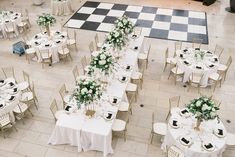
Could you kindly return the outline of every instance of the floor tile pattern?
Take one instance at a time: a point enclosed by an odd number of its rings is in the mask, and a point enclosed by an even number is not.
[[[137,27],[138,26],[145,28],[145,37],[164,39],[173,40],[178,40],[192,42],[194,38],[202,38],[204,44],[208,44],[207,22],[206,13],[204,12],[200,12],[184,10],[172,9],[166,9],[153,7],[139,6],[120,4],[105,3],[99,2],[88,1],[67,21],[66,26],[70,28],[75,28],[96,31],[109,32],[113,27],[112,25],[117,18],[125,15],[129,17]]]

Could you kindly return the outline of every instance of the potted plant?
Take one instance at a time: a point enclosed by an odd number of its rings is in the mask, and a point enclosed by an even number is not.
[[[43,13],[42,15],[38,16],[37,23],[39,26],[45,27],[48,35],[50,38],[50,26],[54,24],[56,21],[56,19],[52,16],[49,14]]]

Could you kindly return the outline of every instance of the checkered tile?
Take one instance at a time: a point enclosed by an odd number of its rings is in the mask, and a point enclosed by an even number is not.
[[[86,1],[82,7],[69,19],[65,25],[70,28],[84,29],[87,30],[108,32],[112,30],[114,21],[119,17],[125,15],[129,17],[133,22],[136,26],[143,27],[143,32],[146,37],[173,40],[178,40],[191,42],[195,38],[199,38],[203,39],[203,44],[208,44],[207,20],[205,12],[200,12],[184,10],[170,9],[166,9],[153,7],[141,6],[135,6],[122,4],[102,3],[100,2]]]

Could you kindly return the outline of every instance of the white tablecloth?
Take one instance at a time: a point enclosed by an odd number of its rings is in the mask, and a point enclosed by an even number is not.
[[[17,35],[19,34],[18,30],[17,25],[18,24],[22,21],[21,14],[22,13],[10,11],[0,11],[0,30],[2,30],[4,37],[7,37],[6,32],[7,31],[5,31],[8,26],[9,28],[13,26],[15,31]]]
[[[222,157],[222,154],[225,148],[226,137],[220,138],[213,134],[214,129],[219,128],[223,128],[224,132],[226,131],[221,121],[218,123],[217,119],[209,121],[203,122],[202,123],[200,127],[201,131],[195,131],[194,128],[196,121],[194,118],[187,118],[181,117],[178,113],[174,113],[169,121],[170,124],[171,119],[177,119],[177,121],[181,124],[180,128],[176,129],[172,128],[168,123],[168,130],[163,142],[162,147],[163,150],[166,151],[166,148],[171,146],[174,145],[181,149],[184,153],[185,153],[186,157]],[[193,143],[190,147],[182,145],[179,141],[179,138],[183,136],[190,136],[192,139]],[[214,146],[215,144],[215,149],[212,151],[207,151],[202,148],[202,141],[207,142],[211,142]]]
[[[189,48],[187,52],[182,51],[184,50],[179,50],[176,52],[177,56],[177,63],[180,69],[182,69],[184,72],[184,76],[183,81],[184,83],[188,81],[192,73],[202,73],[203,75],[203,77],[201,81],[201,85],[203,86],[207,86],[208,84],[208,78],[211,74],[216,72],[218,68],[219,62],[220,61],[214,62],[213,61],[214,58],[218,58],[216,55],[212,54],[208,54],[206,50],[199,50],[205,52],[205,56],[203,60],[199,59],[198,60],[194,57],[195,53],[195,50]],[[187,65],[183,62],[186,61],[190,63],[191,64]],[[200,66],[203,68],[201,69],[197,69],[196,66]],[[208,66],[210,65],[212,64],[215,66],[211,68]],[[180,57],[180,55],[183,55],[183,57]]]
[[[21,91],[17,91],[17,93],[12,93],[12,89],[15,88],[17,88],[17,84],[16,84],[14,79],[13,78],[8,78],[10,79],[7,79],[6,83],[7,84],[0,86],[0,104],[3,104],[4,106],[0,108],[0,116],[1,116],[5,114],[10,113],[10,117],[12,122],[16,121],[15,120],[15,118],[12,111],[13,111],[13,110],[17,105],[19,103],[19,99],[21,95]],[[10,87],[7,85],[9,82],[13,82],[15,85],[12,87]],[[7,99],[11,96],[15,96],[14,100],[10,101]]]
[[[51,0],[51,6],[52,14],[55,15],[69,15],[73,12],[71,0]]]
[[[115,107],[108,101],[107,97],[114,96],[119,98],[123,101],[127,101],[125,90],[127,86],[128,82],[123,83],[118,80],[119,76],[118,75],[122,74],[126,76],[131,76],[132,71],[127,71],[120,67],[116,73],[116,75],[109,83],[100,101],[94,105],[96,109],[96,113],[94,117],[90,119],[85,116],[83,107],[77,111],[79,113],[72,113],[71,115],[61,116],[57,122],[54,130],[48,143],[53,144],[64,144],[77,145],[79,153],[83,149],[84,151],[93,150],[103,151],[103,156],[108,156],[106,155],[110,153],[114,153],[111,145],[112,141],[112,125],[117,113],[118,109],[118,103]],[[137,50],[133,50],[134,47],[137,46],[141,49],[143,41],[143,37],[139,37],[139,38],[131,42],[128,49],[124,51],[120,61],[119,59],[119,64],[127,64],[136,67],[137,65],[137,59],[139,51]],[[109,112],[113,112],[114,118],[113,120],[107,121],[103,118],[103,114],[108,111]],[[73,120],[74,116],[76,116],[78,120]],[[63,124],[67,125],[61,125],[61,121],[63,121]],[[76,125],[76,129],[72,129],[75,127]],[[77,139],[79,141],[73,141]]]
[[[44,33],[40,33],[35,35],[30,41],[29,44],[36,49],[39,63],[42,60],[39,53],[40,53],[40,51],[44,52],[45,50],[49,50],[50,53],[52,53],[52,62],[54,63],[59,62],[58,49],[67,44],[67,33],[65,32],[55,31],[51,31],[51,37],[48,37],[48,35]],[[48,45],[49,43],[49,46],[45,46]],[[58,42],[60,43],[57,43]]]

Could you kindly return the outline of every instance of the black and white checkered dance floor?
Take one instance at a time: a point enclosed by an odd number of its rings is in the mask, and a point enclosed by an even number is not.
[[[70,28],[74,28],[87,30],[108,32],[113,28],[113,24],[116,19],[116,17],[120,17],[124,15],[128,16],[135,24],[136,26],[143,27],[142,31],[146,37],[173,40],[178,40],[191,42],[195,38],[199,38],[203,39],[203,44],[208,44],[207,20],[206,13],[204,12],[191,11],[185,10],[169,9],[144,6],[136,6],[121,4],[104,3],[98,2],[87,1],[67,22],[65,25]]]

